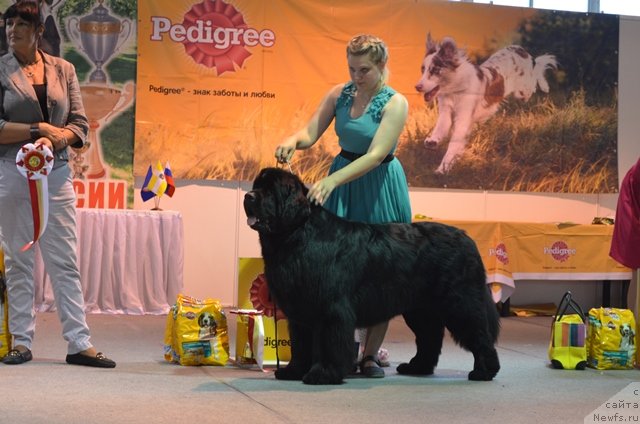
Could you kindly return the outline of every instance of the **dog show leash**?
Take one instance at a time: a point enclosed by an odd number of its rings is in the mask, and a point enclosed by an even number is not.
[[[279,370],[280,368],[279,345],[278,340],[278,329],[277,306],[275,302],[273,302],[273,309],[274,331],[275,347],[276,365],[276,369]],[[288,171],[292,174],[296,174],[295,173],[292,168],[290,160],[282,161],[276,159],[276,168],[280,168],[284,169],[285,165],[288,167]]]
[[[282,165],[283,170],[285,165],[287,166],[290,173],[295,174],[292,168],[290,160],[285,160],[287,161],[282,162],[277,159],[276,160],[276,168],[280,168],[280,165]]]
[[[279,348],[278,338],[277,307],[276,303],[274,301],[273,305],[274,315],[273,313],[274,327],[274,337],[276,344],[275,348],[276,364],[276,369],[279,370],[280,368],[280,362],[279,353],[278,346]]]

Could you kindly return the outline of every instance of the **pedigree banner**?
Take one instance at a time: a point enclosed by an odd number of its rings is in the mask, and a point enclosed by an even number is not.
[[[396,153],[405,168],[410,186],[514,191],[596,193],[617,191],[617,79],[619,18],[615,15],[575,13],[466,3],[406,0],[355,0],[347,2],[315,0],[159,0],[138,2],[138,62],[134,174],[142,176],[151,162],[170,159],[174,178],[251,181],[262,167],[275,165],[274,146],[307,122],[329,88],[349,79],[345,48],[352,35],[369,32],[382,38],[389,47],[389,84],[408,98],[411,110]],[[313,148],[295,154],[291,167],[309,184],[324,176],[338,148],[332,126]]]
[[[491,290],[492,296],[495,302],[506,301],[515,290],[515,282],[513,276],[513,260],[509,254],[510,250],[507,246],[505,242],[506,237],[503,233],[501,223],[484,221],[453,221],[447,220],[442,222],[463,229],[474,241],[478,247],[479,252],[486,270],[487,280]]]
[[[608,253],[614,226],[604,225],[552,224],[486,221],[437,220],[464,230],[476,243],[487,272],[487,282],[490,286],[495,301],[506,301],[516,288],[515,280],[627,280],[631,278],[631,270],[612,259]]]

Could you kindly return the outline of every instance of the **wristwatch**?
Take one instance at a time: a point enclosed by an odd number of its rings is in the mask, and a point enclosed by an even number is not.
[[[34,141],[38,140],[41,136],[38,123],[32,123],[30,127],[30,136],[32,141]]]

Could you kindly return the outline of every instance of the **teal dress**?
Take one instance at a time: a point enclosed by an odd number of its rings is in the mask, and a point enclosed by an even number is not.
[[[390,161],[383,163],[357,179],[335,188],[324,205],[325,208],[339,216],[351,221],[357,221],[369,223],[387,223],[391,222],[406,223],[411,222],[411,209],[406,176],[401,163],[396,157]],[[351,118],[350,112],[356,87],[350,82],[345,85],[336,103],[335,120],[335,130],[339,140],[339,145],[343,150],[360,155],[366,153],[380,124],[383,108],[396,92],[386,85],[371,101],[366,111],[359,118]],[[352,162],[339,154],[334,158],[328,174],[334,173]],[[397,144],[390,153],[395,151]]]

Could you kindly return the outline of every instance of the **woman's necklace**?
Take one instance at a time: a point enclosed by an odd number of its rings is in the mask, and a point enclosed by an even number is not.
[[[358,110],[360,113],[364,113],[374,97],[382,90],[384,84],[380,84],[372,93],[368,94],[362,93],[359,97],[357,89],[354,94],[354,98],[358,98],[359,100]]]
[[[360,101],[360,103],[359,107],[360,111],[364,111],[366,109],[370,102],[373,96],[368,96],[365,101],[365,97],[363,94],[362,99],[364,99]]]
[[[26,68],[28,67],[22,67],[23,72],[25,73],[27,77],[32,78],[33,78],[34,74],[34,71],[29,69]]]
[[[24,62],[20,60],[17,56],[14,56],[18,62],[22,70],[28,78],[33,78],[38,64],[40,62],[40,58],[38,54],[37,53],[35,59],[29,62]]]

